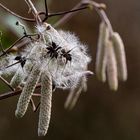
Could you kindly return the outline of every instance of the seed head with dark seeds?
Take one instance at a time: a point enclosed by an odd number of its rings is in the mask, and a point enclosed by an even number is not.
[[[46,52],[50,55],[51,59],[54,58],[56,58],[57,60],[58,54],[58,50],[60,50],[62,48],[59,46],[54,42],[53,41],[49,47],[47,47],[48,52]]]

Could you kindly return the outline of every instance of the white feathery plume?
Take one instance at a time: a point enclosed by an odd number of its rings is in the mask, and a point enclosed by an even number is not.
[[[80,78],[84,77],[85,76],[91,75],[94,73],[90,71],[80,71],[82,72],[77,72],[73,74],[66,76],[64,76],[59,79],[56,79],[59,81],[55,81],[55,84],[57,88],[67,89],[76,87],[78,85]]]
[[[48,68],[48,70],[52,76],[53,80],[58,88],[70,88],[74,86],[78,83],[80,76],[82,76],[85,71],[85,67],[86,69],[88,64],[91,60],[86,51],[87,50],[85,45],[81,44],[78,38],[73,34],[69,32],[59,31],[55,30],[52,26],[48,24],[44,24],[43,27],[36,27],[40,29],[39,30],[43,31],[44,36],[46,36],[47,40],[49,37],[49,41],[51,45],[51,42],[55,42],[56,45],[62,48],[60,50],[58,53],[58,58],[56,59],[54,58],[52,59],[49,57],[43,57],[41,60],[44,70],[47,68]],[[66,51],[64,52],[70,51],[69,54],[70,54],[72,58],[73,59],[66,64],[66,58],[63,58],[61,50],[63,49]],[[76,73],[79,72],[78,76],[74,77],[73,73]],[[45,46],[44,49],[43,53],[44,52],[43,56],[45,56],[45,52],[47,56],[47,51],[45,51]],[[45,31],[45,27],[46,25],[46,29]],[[46,43],[46,47],[47,49],[47,45]],[[75,85],[74,83],[75,80]],[[69,81],[71,82],[68,82]]]
[[[88,64],[89,63],[91,62],[91,58],[90,57],[87,53],[88,49],[87,51],[87,46],[83,44],[80,42],[78,37],[73,33],[67,31],[63,31],[62,30],[58,31],[59,33],[64,39],[67,43],[68,45],[64,47],[68,50],[71,50],[71,52],[70,52],[73,57],[73,60],[74,62],[77,61],[77,64],[79,62],[78,66],[81,66],[83,69],[83,67],[85,68]]]

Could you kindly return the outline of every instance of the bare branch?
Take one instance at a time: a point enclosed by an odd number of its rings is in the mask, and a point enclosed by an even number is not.
[[[111,24],[104,10],[105,8],[106,10],[106,5],[102,3],[97,3],[93,1],[89,0],[83,0],[75,6],[72,10],[68,11],[66,11],[54,14],[50,14],[49,17],[57,15],[68,14],[66,15],[57,22],[54,26],[55,27],[59,26],[65,23],[78,12],[75,11],[77,11],[89,8],[94,8],[99,15],[102,21],[103,20],[105,22],[109,29],[111,35],[113,33],[113,29]]]
[[[67,22],[70,18],[74,16],[77,12],[72,12],[74,13],[69,13],[62,18],[56,23],[55,22],[54,27],[57,27]],[[77,4],[72,10],[79,8],[80,8],[82,3],[81,2]]]
[[[19,95],[21,93],[22,89],[19,89],[19,90],[8,92],[0,95],[0,100],[6,99],[13,96]],[[41,86],[39,83],[36,87],[36,89],[40,88]],[[40,97],[39,94],[33,94],[33,96],[38,97]]]
[[[109,19],[108,18],[104,10],[106,8],[105,4],[101,4],[103,3],[99,4],[95,2],[90,0],[86,2],[86,0],[85,0],[85,2],[82,4],[86,3],[85,4],[88,2],[89,5],[90,3],[91,7],[92,5],[94,9],[95,7],[96,12],[97,12],[101,19],[102,20],[105,22],[109,29],[111,35],[113,33],[113,29]]]
[[[54,17],[55,16],[59,16],[71,13],[76,12],[89,8],[88,6],[84,6],[79,8],[66,11],[54,13],[49,13],[48,18]],[[46,17],[43,21],[47,20],[47,17]]]
[[[37,10],[31,0],[25,0],[25,1],[29,7],[29,8],[32,12],[32,14],[33,14],[35,18],[37,23],[39,24],[43,22],[42,21],[39,15]]]
[[[33,34],[31,35],[25,35],[14,42],[10,47],[3,51],[3,52],[0,56],[1,57],[5,55],[7,53],[17,44],[26,37],[28,38],[29,37],[30,39],[31,36],[35,36],[39,34]]]
[[[36,107],[34,102],[32,98],[30,100],[30,104],[33,110],[33,113],[36,109]]]
[[[13,92],[14,90],[14,88],[8,83],[10,82],[7,82],[4,78],[0,76],[0,80],[2,80]]]
[[[45,6],[46,14],[46,18],[48,18],[48,9],[47,0],[43,0],[45,1]]]
[[[4,5],[0,3],[0,7],[2,8],[9,13],[23,20],[31,22],[35,22],[35,19],[32,19],[21,16],[15,13],[6,7]]]

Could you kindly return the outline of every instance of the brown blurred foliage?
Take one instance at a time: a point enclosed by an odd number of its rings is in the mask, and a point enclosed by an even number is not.
[[[53,94],[53,98],[52,115],[50,126],[47,136],[41,138],[37,137],[37,133],[38,113],[33,113],[30,107],[26,114],[22,119],[15,118],[14,113],[18,97],[14,97],[4,100],[0,101],[0,140],[36,140],[40,139],[57,140],[59,139],[64,140],[94,140],[92,139],[101,140],[140,140],[140,85],[139,87],[140,77],[139,71],[140,69],[140,59],[139,55],[140,51],[140,0],[118,0],[114,1],[110,0],[102,1],[104,0],[99,0],[96,2],[104,2],[107,6],[107,13],[115,31],[119,32],[122,37],[124,41],[127,58],[128,70],[128,80],[124,83],[120,83],[118,92],[111,92],[109,89],[107,84],[103,84],[98,81],[95,76],[89,78],[88,87],[87,93],[83,93],[80,98],[75,108],[71,111],[65,110],[63,106],[67,95],[67,91],[63,92],[58,90]],[[68,23],[61,27],[61,28],[75,32],[80,38],[82,42],[84,42],[89,45],[89,52],[93,59],[93,60],[89,68],[94,71],[97,41],[98,37],[98,29],[100,20],[97,14],[93,11],[83,10],[85,11],[80,12],[69,21]],[[23,0],[0,0],[3,4],[19,14],[28,17],[27,12],[28,8]],[[72,8],[79,0],[53,0],[50,6],[50,11],[54,12],[59,11],[67,10]],[[2,20],[5,15],[0,14]],[[31,0],[36,2],[38,0]],[[4,11],[1,8],[0,11]],[[13,39],[17,38],[11,37]]]

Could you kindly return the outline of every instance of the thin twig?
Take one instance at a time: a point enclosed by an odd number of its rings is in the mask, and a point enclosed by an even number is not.
[[[12,64],[5,67],[4,69],[6,69],[13,66],[22,62],[22,60],[20,60]]]
[[[4,49],[2,43],[2,32],[0,30],[0,47],[2,52],[4,53]]]
[[[34,112],[38,112],[36,111],[38,110],[40,106],[40,101],[37,105],[35,110],[34,111]]]
[[[0,95],[0,100],[6,99],[13,96],[19,95],[21,93],[22,89],[18,89],[20,90],[8,92]],[[41,86],[39,83],[36,87],[36,89],[40,88]],[[39,95],[35,94],[36,97],[39,97]],[[33,95],[34,97],[34,94]]]
[[[104,10],[99,10],[99,14],[100,16],[104,21],[108,27],[109,31],[112,37],[113,32],[114,32],[111,24],[110,21],[107,16]],[[97,9],[97,11],[98,11],[98,10]]]
[[[70,18],[74,16],[77,12],[72,12],[74,13],[69,13],[62,18],[57,22],[54,24],[54,27],[57,27],[67,22]],[[76,9],[81,7],[81,2],[77,4],[72,10]]]
[[[30,103],[33,110],[33,112],[37,112],[37,110],[39,109],[40,106],[40,102],[38,103],[37,106],[35,105],[33,98],[31,98]],[[39,94],[40,95],[40,94]],[[40,96],[39,97],[40,97]]]
[[[0,56],[1,57],[5,55],[6,53],[10,51],[10,49],[11,49],[18,43],[23,39],[26,37],[28,38],[29,37],[39,35],[37,34],[33,34],[31,35],[25,35],[20,38],[13,43],[10,47],[5,50],[4,51]]]
[[[20,38],[13,43],[10,47],[5,50],[4,51],[0,56],[1,58],[3,56],[12,48],[19,42],[24,38],[27,36],[24,36]]]
[[[33,110],[33,113],[36,109],[36,107],[34,102],[32,98],[31,97],[30,102],[31,106]]]
[[[94,8],[100,17],[106,24],[108,27],[111,34],[113,33],[113,29],[109,19],[108,18],[104,10],[106,8],[105,4],[101,4],[103,3],[99,4],[93,1],[89,0],[84,0],[83,4],[89,4],[94,7]]]
[[[4,78],[0,76],[0,80],[2,80],[13,92],[14,90],[14,89],[10,84],[9,82],[4,79]]]
[[[30,10],[31,8],[32,14],[33,14],[35,18],[37,23],[40,24],[42,24],[42,21],[39,15],[38,16],[38,12],[35,7],[31,0],[25,0],[25,1],[29,7]]]
[[[106,7],[106,5],[101,3],[97,3],[93,1],[89,0],[81,0],[81,2],[76,5],[72,10],[68,11],[66,11],[66,13],[68,15],[66,15],[62,18],[56,23],[55,22],[54,27],[60,26],[61,25],[65,23],[73,16],[78,12],[74,12],[77,11],[79,11],[81,9],[82,11],[82,7],[80,6],[84,6],[83,9],[84,9],[88,8],[92,6],[96,11],[99,15],[101,19],[105,22],[109,29],[111,35],[113,33],[113,29],[111,24],[104,10]],[[65,12],[59,12],[61,13],[56,13],[56,15],[58,15],[65,14]],[[55,14],[50,14],[49,17],[54,16],[55,16]]]
[[[79,10],[83,10],[89,8],[88,6],[84,6],[79,8],[66,11],[54,13],[49,13],[48,18],[51,18],[51,17],[65,15],[71,13],[81,11]],[[47,18],[46,18],[42,21],[45,21]]]
[[[23,20],[31,22],[35,22],[35,19],[32,19],[21,16],[15,13],[6,7],[2,4],[0,2],[0,7],[4,9],[4,10],[17,17]]]
[[[45,1],[45,6],[46,14],[45,12],[46,18],[47,20],[48,16],[48,9],[47,0],[43,0]]]
[[[38,93],[39,94],[35,93],[34,92],[33,96],[38,97],[42,96]]]
[[[34,15],[34,18],[35,16],[37,26],[41,26],[43,23],[42,19],[40,17],[40,12],[38,12],[31,0],[25,0],[25,1],[31,10],[33,15]],[[40,40],[41,38],[46,45],[46,42],[44,34],[40,33]],[[47,23],[46,22],[46,24],[47,24]]]

